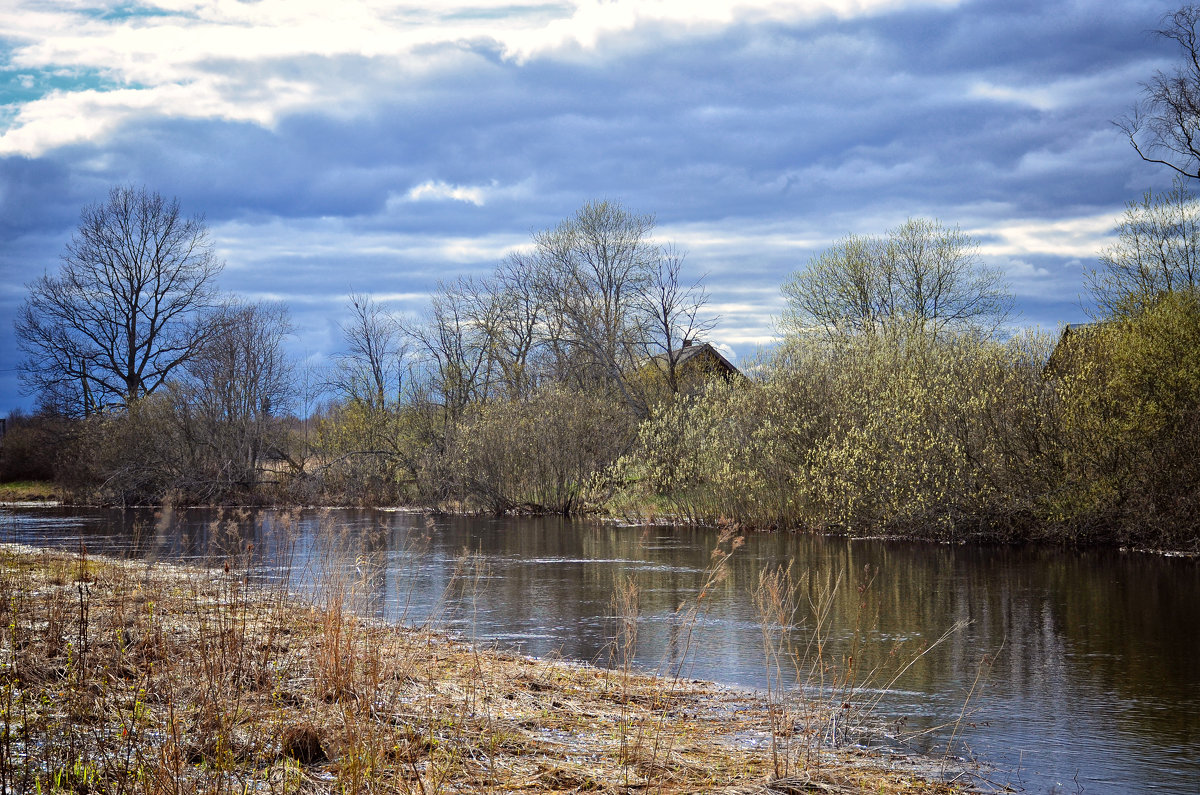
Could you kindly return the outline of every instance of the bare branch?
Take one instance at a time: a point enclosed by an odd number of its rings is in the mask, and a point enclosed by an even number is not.
[[[1167,166],[1181,176],[1200,180],[1200,35],[1197,28],[1200,23],[1200,6],[1185,6],[1163,18],[1163,27],[1157,31],[1158,35],[1176,43],[1183,57],[1182,62],[1170,74],[1157,70],[1148,82],[1142,84],[1142,99],[1127,116],[1113,122],[1125,134],[1134,150],[1144,161]]]

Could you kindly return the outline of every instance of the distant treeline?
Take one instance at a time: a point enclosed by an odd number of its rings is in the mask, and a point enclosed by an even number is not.
[[[1039,539],[1197,549],[1200,512],[1200,304],[1188,252],[1175,256],[1167,243],[1178,243],[1179,224],[1146,224],[1163,212],[1196,214],[1194,198],[1179,190],[1130,205],[1118,245],[1105,252],[1091,280],[1098,322],[1063,332],[1006,334],[1010,299],[1002,275],[981,265],[970,237],[932,221],[911,220],[881,237],[848,237],[815,258],[783,286],[788,302],[778,347],[742,364],[740,376],[689,353],[715,328],[702,284],[682,281],[682,253],[652,241],[653,220],[607,202],[590,203],[557,227],[535,235],[528,253],[508,257],[491,276],[439,285],[423,318],[400,317],[367,296],[351,296],[337,362],[320,373],[297,367],[285,356],[286,307],[226,299],[197,302],[186,333],[187,349],[159,381],[95,381],[97,362],[80,342],[57,352],[69,363],[91,363],[54,375],[50,344],[67,338],[39,313],[60,287],[51,277],[30,285],[29,311],[17,325],[43,406],[34,416],[13,416],[0,450],[0,476],[52,478],[78,500],[117,503],[403,504],[473,512],[587,512],[777,529],[962,539]]]

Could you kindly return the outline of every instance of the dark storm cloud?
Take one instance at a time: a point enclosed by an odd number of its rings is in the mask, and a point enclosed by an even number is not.
[[[19,157],[0,158],[0,238],[6,245],[18,238],[27,235],[61,230],[79,218],[78,195],[72,190],[69,170],[53,160]],[[11,251],[0,251],[0,258],[13,255]]]

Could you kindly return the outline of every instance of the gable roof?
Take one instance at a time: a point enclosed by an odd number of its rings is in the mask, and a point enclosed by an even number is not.
[[[719,370],[729,374],[740,374],[739,370],[713,346],[707,342],[699,343],[686,342],[682,348],[672,350],[670,354],[674,355],[676,368],[682,368],[689,362],[699,357],[711,360]],[[666,353],[660,353],[649,359],[665,371],[670,366],[671,357]]]

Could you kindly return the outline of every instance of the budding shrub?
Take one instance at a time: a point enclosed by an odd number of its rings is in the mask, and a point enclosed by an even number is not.
[[[618,401],[601,393],[578,391],[551,385],[519,401],[496,400],[473,408],[459,424],[446,453],[455,498],[468,510],[502,513],[514,510],[548,511],[566,514],[581,511],[586,486],[594,474],[610,465],[629,444],[633,423],[626,407]]]
[[[1195,528],[1200,520],[1200,387],[1200,296],[1187,291],[1162,294],[1139,314],[1098,328],[1089,342],[1087,354],[1074,357],[1057,385],[1063,413],[1063,484],[1048,501],[1049,510],[1078,536],[1128,543],[1195,548],[1200,542]]]
[[[647,503],[696,521],[732,519],[750,524],[865,533],[887,532],[942,537],[1009,535],[1026,530],[1034,516],[1038,492],[1048,473],[1035,456],[1054,432],[1040,369],[1049,341],[1033,334],[1005,344],[973,336],[931,338],[898,335],[886,338],[851,337],[834,343],[797,341],[769,364],[762,382],[711,386],[707,391],[660,406],[639,428],[636,448],[618,463],[626,504]]]

